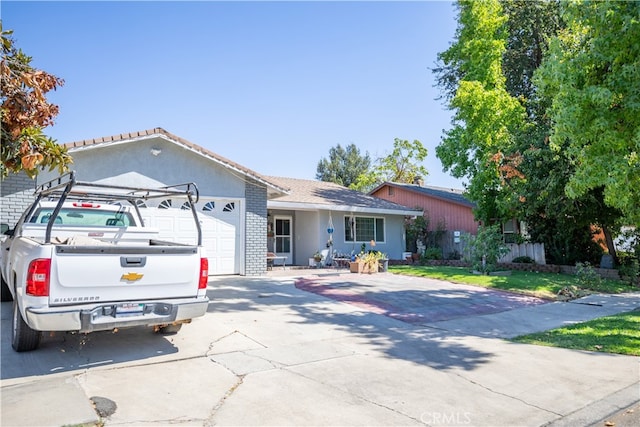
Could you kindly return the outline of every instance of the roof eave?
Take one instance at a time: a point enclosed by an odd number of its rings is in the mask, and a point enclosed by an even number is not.
[[[269,200],[267,203],[267,209],[279,209],[288,210],[307,211],[328,210],[336,212],[361,213],[367,213],[385,215],[416,216],[423,214],[424,210],[406,209],[394,209],[346,205],[333,205],[314,203],[288,202],[281,202],[273,200]]]

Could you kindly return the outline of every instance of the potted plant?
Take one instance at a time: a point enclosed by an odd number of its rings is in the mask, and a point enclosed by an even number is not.
[[[379,260],[384,259],[384,254],[378,251],[370,251],[366,253],[360,253],[356,258],[356,260],[350,263],[350,271],[356,273],[369,273],[367,274],[377,273],[379,269]]]
[[[317,251],[313,254],[313,258],[317,266],[322,262],[324,257],[323,256],[321,252]]]

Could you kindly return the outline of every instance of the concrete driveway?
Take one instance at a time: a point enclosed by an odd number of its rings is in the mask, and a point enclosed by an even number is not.
[[[640,400],[639,359],[634,357],[515,344],[503,338],[640,307],[640,293],[623,297],[596,296],[572,303],[553,303],[444,282],[391,275],[317,274],[313,271],[288,271],[287,275],[256,278],[222,277],[209,281],[211,304],[207,315],[182,328],[178,335],[162,337],[144,329],[48,336],[36,352],[14,353],[10,346],[10,304],[2,303],[1,404],[1,426],[57,426],[99,422],[92,401],[102,416],[103,425],[227,425],[346,426],[463,425],[488,426],[603,425],[603,420]]]

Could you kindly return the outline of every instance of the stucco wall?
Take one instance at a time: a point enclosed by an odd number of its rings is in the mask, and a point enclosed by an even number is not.
[[[327,231],[330,213],[329,211],[308,212],[302,211],[296,213],[295,218],[296,241],[295,252],[296,263],[300,265],[306,264],[315,251],[325,249],[329,236]],[[390,259],[401,259],[405,249],[404,236],[404,217],[396,215],[377,215],[359,212],[356,216],[385,218],[385,242],[379,242],[372,248],[369,242],[364,242],[367,250],[373,249],[387,254]],[[345,212],[331,212],[331,217],[334,228],[332,249],[340,253],[347,254],[360,252],[362,242],[351,242],[345,240],[345,233],[344,220],[351,215]]]
[[[169,185],[190,182],[196,182],[201,196],[244,198],[245,188],[243,179],[230,173],[225,166],[219,165],[196,153],[163,138],[156,137],[126,143],[82,149],[77,149],[72,152],[74,163],[71,168],[77,172],[77,179],[81,181],[99,181],[131,186],[153,186],[161,184]],[[160,151],[158,155],[152,155],[152,149]],[[39,181],[44,181],[47,174],[43,174]],[[49,174],[49,179],[56,176]]]

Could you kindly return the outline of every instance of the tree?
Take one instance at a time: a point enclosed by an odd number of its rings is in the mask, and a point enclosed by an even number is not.
[[[442,65],[435,73],[440,73],[438,80],[444,86],[449,108],[455,112],[451,129],[446,131],[435,151],[445,167],[457,178],[468,177],[467,193],[470,199],[477,203],[476,215],[482,220],[487,222],[507,217],[512,213],[506,212],[498,197],[505,184],[500,178],[502,173],[518,175],[517,167],[519,154],[505,155],[512,152],[516,134],[525,130],[525,110],[521,103],[506,90],[506,80],[502,71],[502,61],[507,40],[506,17],[498,0],[477,1],[461,0],[459,4],[459,23],[456,33],[456,40],[448,50],[439,54],[438,59]]]
[[[535,2],[518,0],[501,0],[507,18],[508,34],[506,50],[503,59],[503,72],[506,78],[506,87],[509,93],[521,101],[527,112],[528,125],[525,132],[515,135],[515,142],[511,156],[519,155],[517,169],[521,176],[504,177],[508,190],[501,194],[506,210],[512,210],[515,216],[527,223],[529,234],[533,241],[544,242],[549,262],[574,265],[578,261],[598,262],[603,251],[593,240],[594,224],[604,230],[610,253],[615,254],[611,232],[621,214],[618,210],[605,205],[601,188],[597,188],[576,199],[570,199],[564,191],[574,167],[568,157],[561,151],[553,151],[548,141],[552,123],[547,112],[551,105],[551,98],[541,93],[534,77],[547,52],[549,40],[555,37],[564,27],[560,12],[560,4],[556,1]]]
[[[565,193],[565,188],[575,167],[562,150],[553,151],[548,140],[552,124],[547,113],[552,99],[540,91],[534,76],[548,49],[548,43],[564,26],[557,1],[534,2],[519,0],[501,0],[502,12],[508,19],[504,23],[506,44],[501,59],[505,91],[514,99],[518,100],[526,112],[521,123],[507,128],[510,134],[492,147],[473,145],[472,150],[485,150],[490,159],[488,163],[495,174],[493,181],[480,178],[472,180],[473,184],[482,183],[471,195],[485,201],[477,212],[484,221],[517,218],[526,222],[531,240],[545,243],[549,261],[564,264],[572,264],[578,261],[597,262],[602,251],[593,241],[593,225],[599,225],[605,232],[610,252],[615,256],[611,230],[615,229],[620,213],[617,209],[605,205],[601,189],[596,188],[575,199],[570,199]],[[434,70],[445,99],[451,104],[462,81],[471,77],[472,62],[485,67],[484,53],[477,52],[475,58],[454,44],[450,50],[441,54],[438,66]],[[481,25],[468,19],[466,25]],[[466,29],[467,33],[472,33],[473,29]],[[457,33],[462,35],[462,27]]]
[[[384,157],[377,159],[375,165],[372,169],[361,174],[351,188],[364,192],[368,192],[383,182],[413,183],[418,177],[423,178],[428,175],[428,170],[421,164],[426,158],[428,151],[419,140],[410,141],[395,138],[392,152]]]
[[[344,148],[339,144],[329,150],[329,159],[324,158],[319,161],[317,167],[316,179],[327,182],[333,182],[348,187],[355,183],[359,175],[366,172],[369,169],[371,161],[368,153],[361,155],[359,150],[353,143]]]
[[[569,198],[576,199],[599,187],[604,189],[604,203],[620,210],[631,225],[640,224],[640,158],[640,42],[640,2],[605,1],[563,2],[563,15],[568,26],[551,41],[549,53],[536,74],[536,80],[545,95],[553,100],[549,113],[552,122],[551,147],[557,152],[567,156],[574,168],[565,189]]]
[[[5,177],[10,173],[23,171],[30,177],[36,176],[40,168],[48,167],[52,170],[58,168],[60,172],[64,172],[72,161],[65,148],[59,145],[52,139],[43,134],[43,128],[53,124],[53,120],[58,113],[58,106],[47,102],[45,95],[49,92],[64,84],[63,80],[44,71],[36,69],[30,65],[32,59],[15,46],[11,30],[4,31],[0,21],[0,28],[2,48],[2,59],[0,63],[1,91],[0,98],[2,102],[0,109],[1,123],[1,149],[0,176]]]

